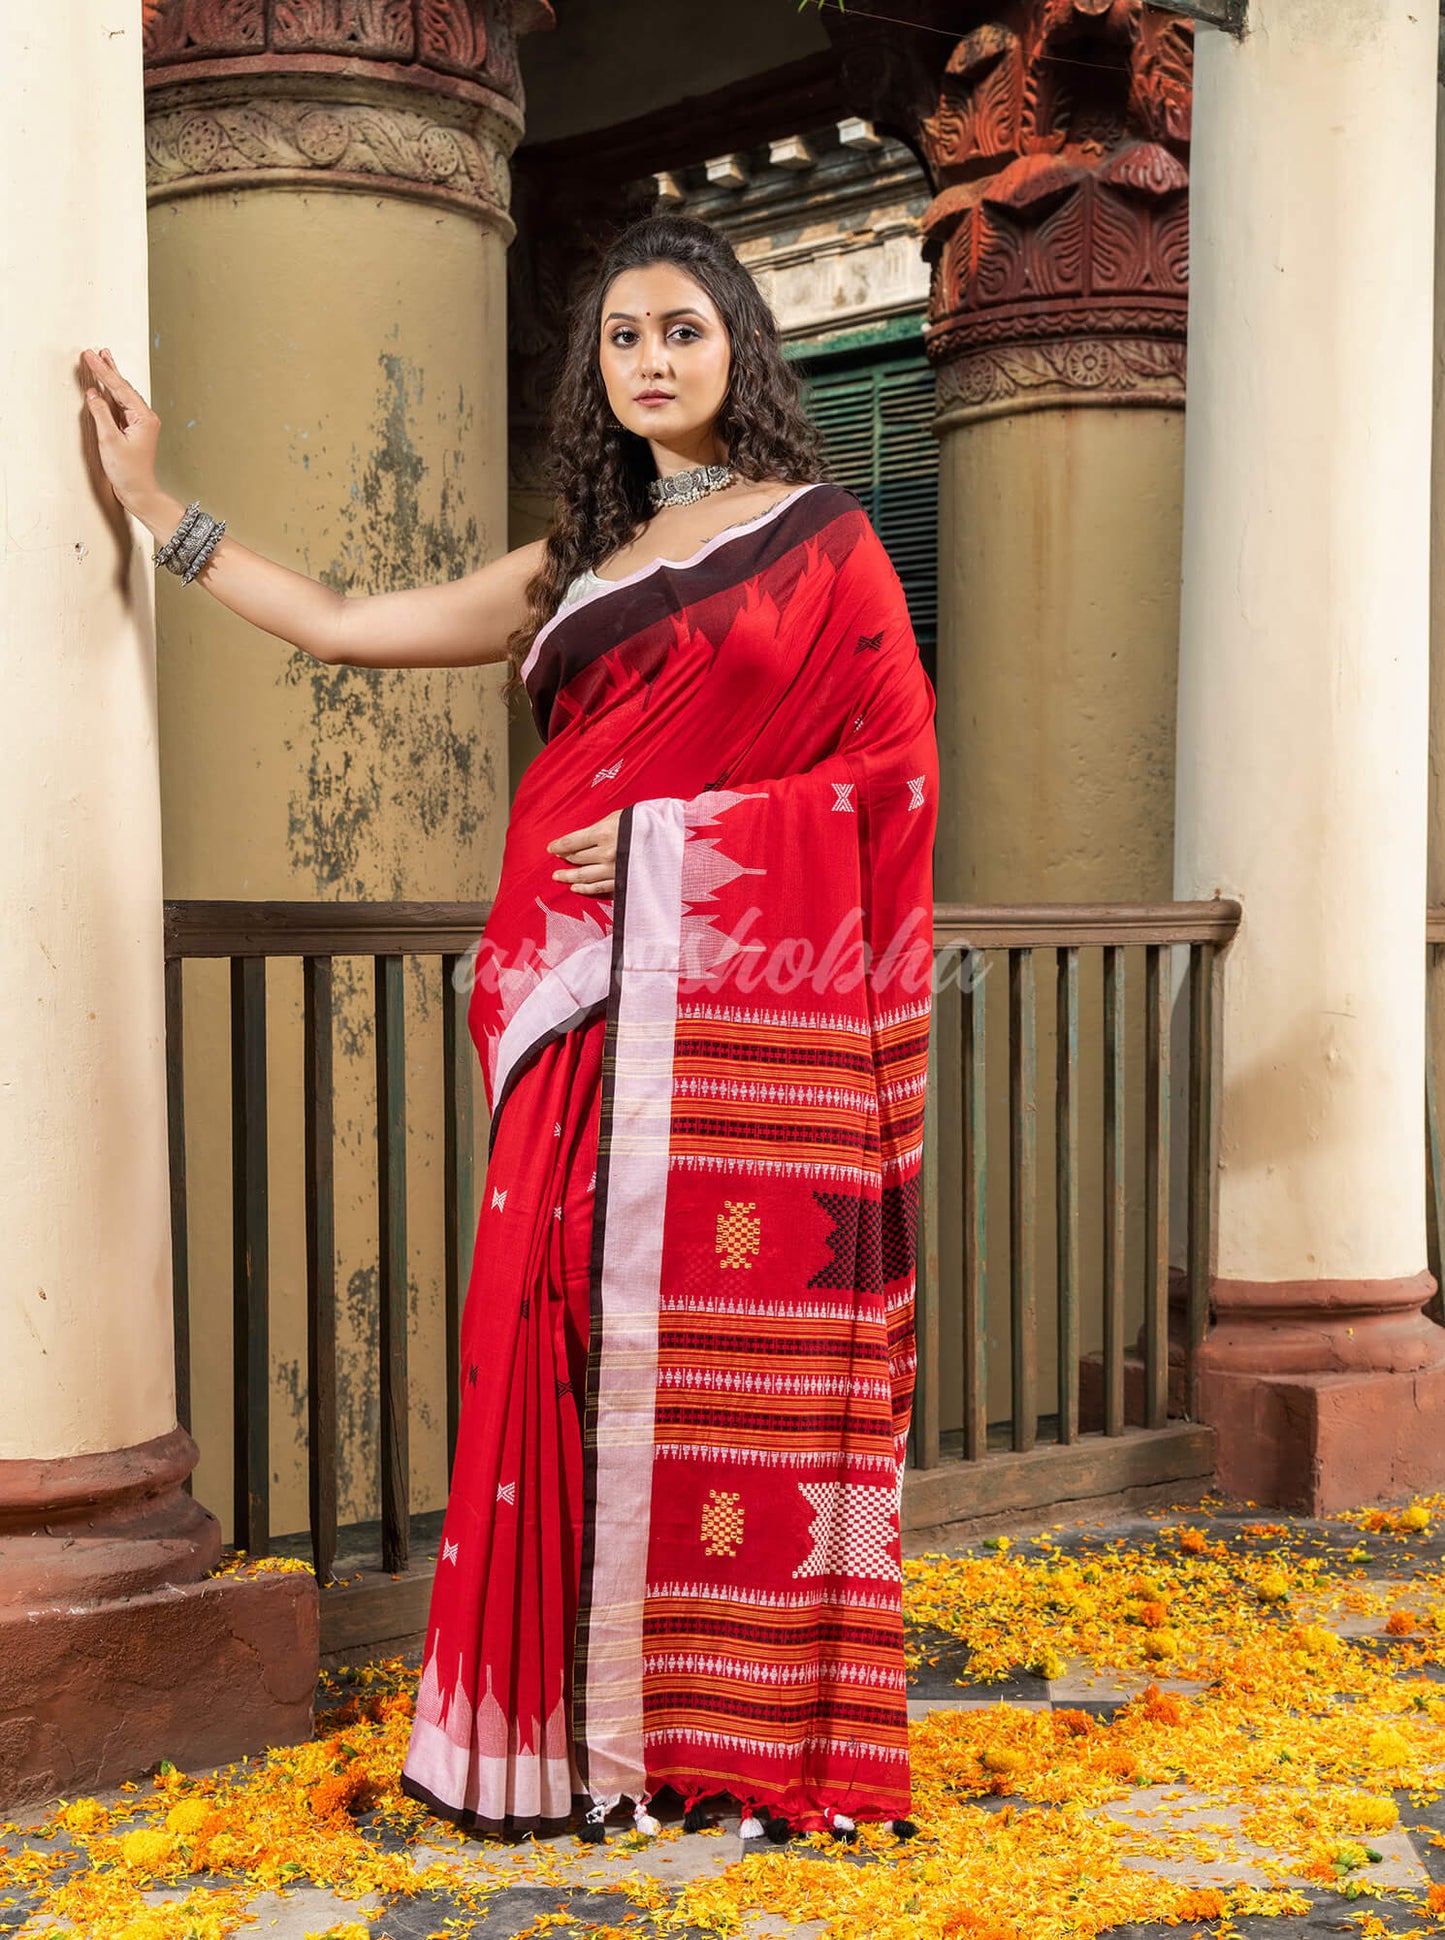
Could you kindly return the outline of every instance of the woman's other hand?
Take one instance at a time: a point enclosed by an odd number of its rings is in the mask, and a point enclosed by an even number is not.
[[[576,893],[602,897],[614,894],[614,879],[620,811],[615,811],[600,821],[552,840],[546,846],[548,851],[566,859],[568,866],[553,869],[554,880],[566,881]]]
[[[119,502],[129,511],[139,514],[137,510],[157,493],[155,470],[160,420],[142,396],[119,372],[109,351],[84,350],[83,359],[93,387],[86,390],[86,402],[96,429],[102,466]]]

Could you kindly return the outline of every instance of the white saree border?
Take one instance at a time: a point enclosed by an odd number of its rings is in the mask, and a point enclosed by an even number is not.
[[[646,1797],[643,1721],[643,1622],[651,1518],[664,1204],[668,1179],[686,820],[683,801],[665,798],[633,805],[620,924],[615,1038],[599,1296],[593,1501],[594,1539],[587,1622],[584,1718],[587,1787],[595,1804]]]

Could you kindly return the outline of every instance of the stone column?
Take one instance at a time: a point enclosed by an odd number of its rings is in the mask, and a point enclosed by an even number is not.
[[[1,728],[7,835],[0,867],[0,1071],[0,1188],[7,1268],[0,1376],[0,1806],[113,1782],[164,1756],[204,1763],[308,1734],[316,1667],[316,1589],[306,1577],[205,1579],[220,1553],[217,1521],[183,1489],[197,1450],[177,1424],[173,1383],[161,945],[161,866],[153,617],[148,536],[122,514],[100,471],[77,358],[83,344],[111,344],[122,367],[145,379],[148,346],[140,36],[99,0],[0,13],[4,178],[27,189],[12,200],[0,245],[0,302],[6,318],[0,454],[7,514],[0,546],[8,699]]]
[[[1165,900],[1169,891],[1177,567],[1184,389],[1191,26],[1129,0],[1012,0],[956,43],[918,137],[939,191],[925,218],[925,252],[934,266],[927,340],[937,371],[941,447],[939,725],[942,763],[953,793],[940,824],[939,895],[958,901]]]
[[[916,144],[937,192],[923,222],[932,281],[926,342],[936,366],[940,452],[938,714],[942,793],[935,876],[940,902],[1168,902],[1171,892],[1179,563],[1183,476],[1192,24],[1130,0],[974,0],[955,44],[842,16],[829,21],[857,108]],[[1102,1179],[1097,1138],[1086,1144],[1081,1216],[1085,1345],[1101,1338]],[[1102,1001],[1096,964],[1087,964],[1081,997],[1081,1106],[1085,1126],[1100,1123]],[[1142,966],[1130,964],[1130,1128],[1142,1124]],[[1045,1196],[1038,1236],[1039,1312],[1052,1310],[1053,1209]],[[1007,1317],[991,1330],[992,1406],[1007,1413]],[[1006,1150],[1006,1058],[998,1051],[990,1110],[990,1148]],[[1081,1420],[1092,1427],[1101,1413],[1100,1359],[1089,1353],[1081,1366]],[[941,1228],[945,1286],[956,1282],[962,1237],[951,1207]],[[1038,1022],[1040,1070],[1053,1070],[1053,1002],[1045,989]],[[995,1166],[990,1223],[1007,1232],[1006,1167]],[[1143,1257],[1143,1197],[1131,1192],[1127,1247]],[[988,1019],[991,1042],[1001,1046],[1007,1021],[1001,977]],[[1054,1339],[1046,1328],[1039,1341],[1042,1391],[1054,1385]],[[1129,1418],[1142,1419],[1142,1362],[1129,1361]],[[1040,1166],[1052,1165],[1052,1113],[1040,1112]],[[1142,1146],[1131,1128],[1130,1177],[1142,1178]],[[960,10],[936,5],[927,18],[944,29]],[[959,1162],[945,1128],[941,1164]]]
[[[1202,1411],[1219,1428],[1219,1483],[1233,1494],[1317,1511],[1445,1481],[1445,1332],[1421,1314],[1434,1286],[1425,1266],[1422,1126],[1426,885],[1431,314],[1437,22],[1432,11],[1363,0],[1251,0],[1247,35],[1201,34],[1198,44],[1178,761],[1176,895],[1239,897],[1244,920],[1223,967],[1214,1324],[1203,1350]]]
[[[551,18],[539,0],[147,0],[146,111],[155,379],[163,482],[226,516],[237,538],[342,590],[362,593],[446,582],[507,550],[505,257],[510,238],[509,157],[523,129],[516,35]],[[160,587],[160,720],[167,895],[174,897],[475,901],[494,889],[508,808],[508,751],[500,669],[384,670],[318,665],[174,582]],[[343,1523],[377,1514],[376,1232],[370,966],[338,964],[336,1200],[339,1287],[340,1514]],[[227,1493],[229,1210],[226,1176],[224,972],[199,964],[187,977],[196,1415],[206,1486]],[[306,1524],[304,1236],[300,1193],[300,991],[281,965],[272,971],[272,1298],[273,1532]],[[407,971],[413,1352],[418,1391],[444,1367],[440,1196],[441,1030],[436,967]],[[411,1438],[415,1509],[437,1508],[445,1495],[444,1409],[421,1401]]]

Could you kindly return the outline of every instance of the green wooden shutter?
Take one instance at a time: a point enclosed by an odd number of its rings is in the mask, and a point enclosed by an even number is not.
[[[880,348],[873,354],[798,359],[805,405],[822,434],[833,477],[862,501],[903,582],[922,657],[932,679],[935,671],[937,631],[938,441],[930,427],[935,408],[933,371],[922,352],[909,345],[902,351]]]

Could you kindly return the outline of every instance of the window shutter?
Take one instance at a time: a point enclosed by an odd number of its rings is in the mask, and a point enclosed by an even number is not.
[[[924,665],[933,679],[936,661],[938,589],[938,441],[930,427],[935,408],[933,372],[925,357],[910,344],[904,353],[882,347],[870,357],[799,359],[804,405],[821,432],[832,476],[862,501],[901,578]]]

